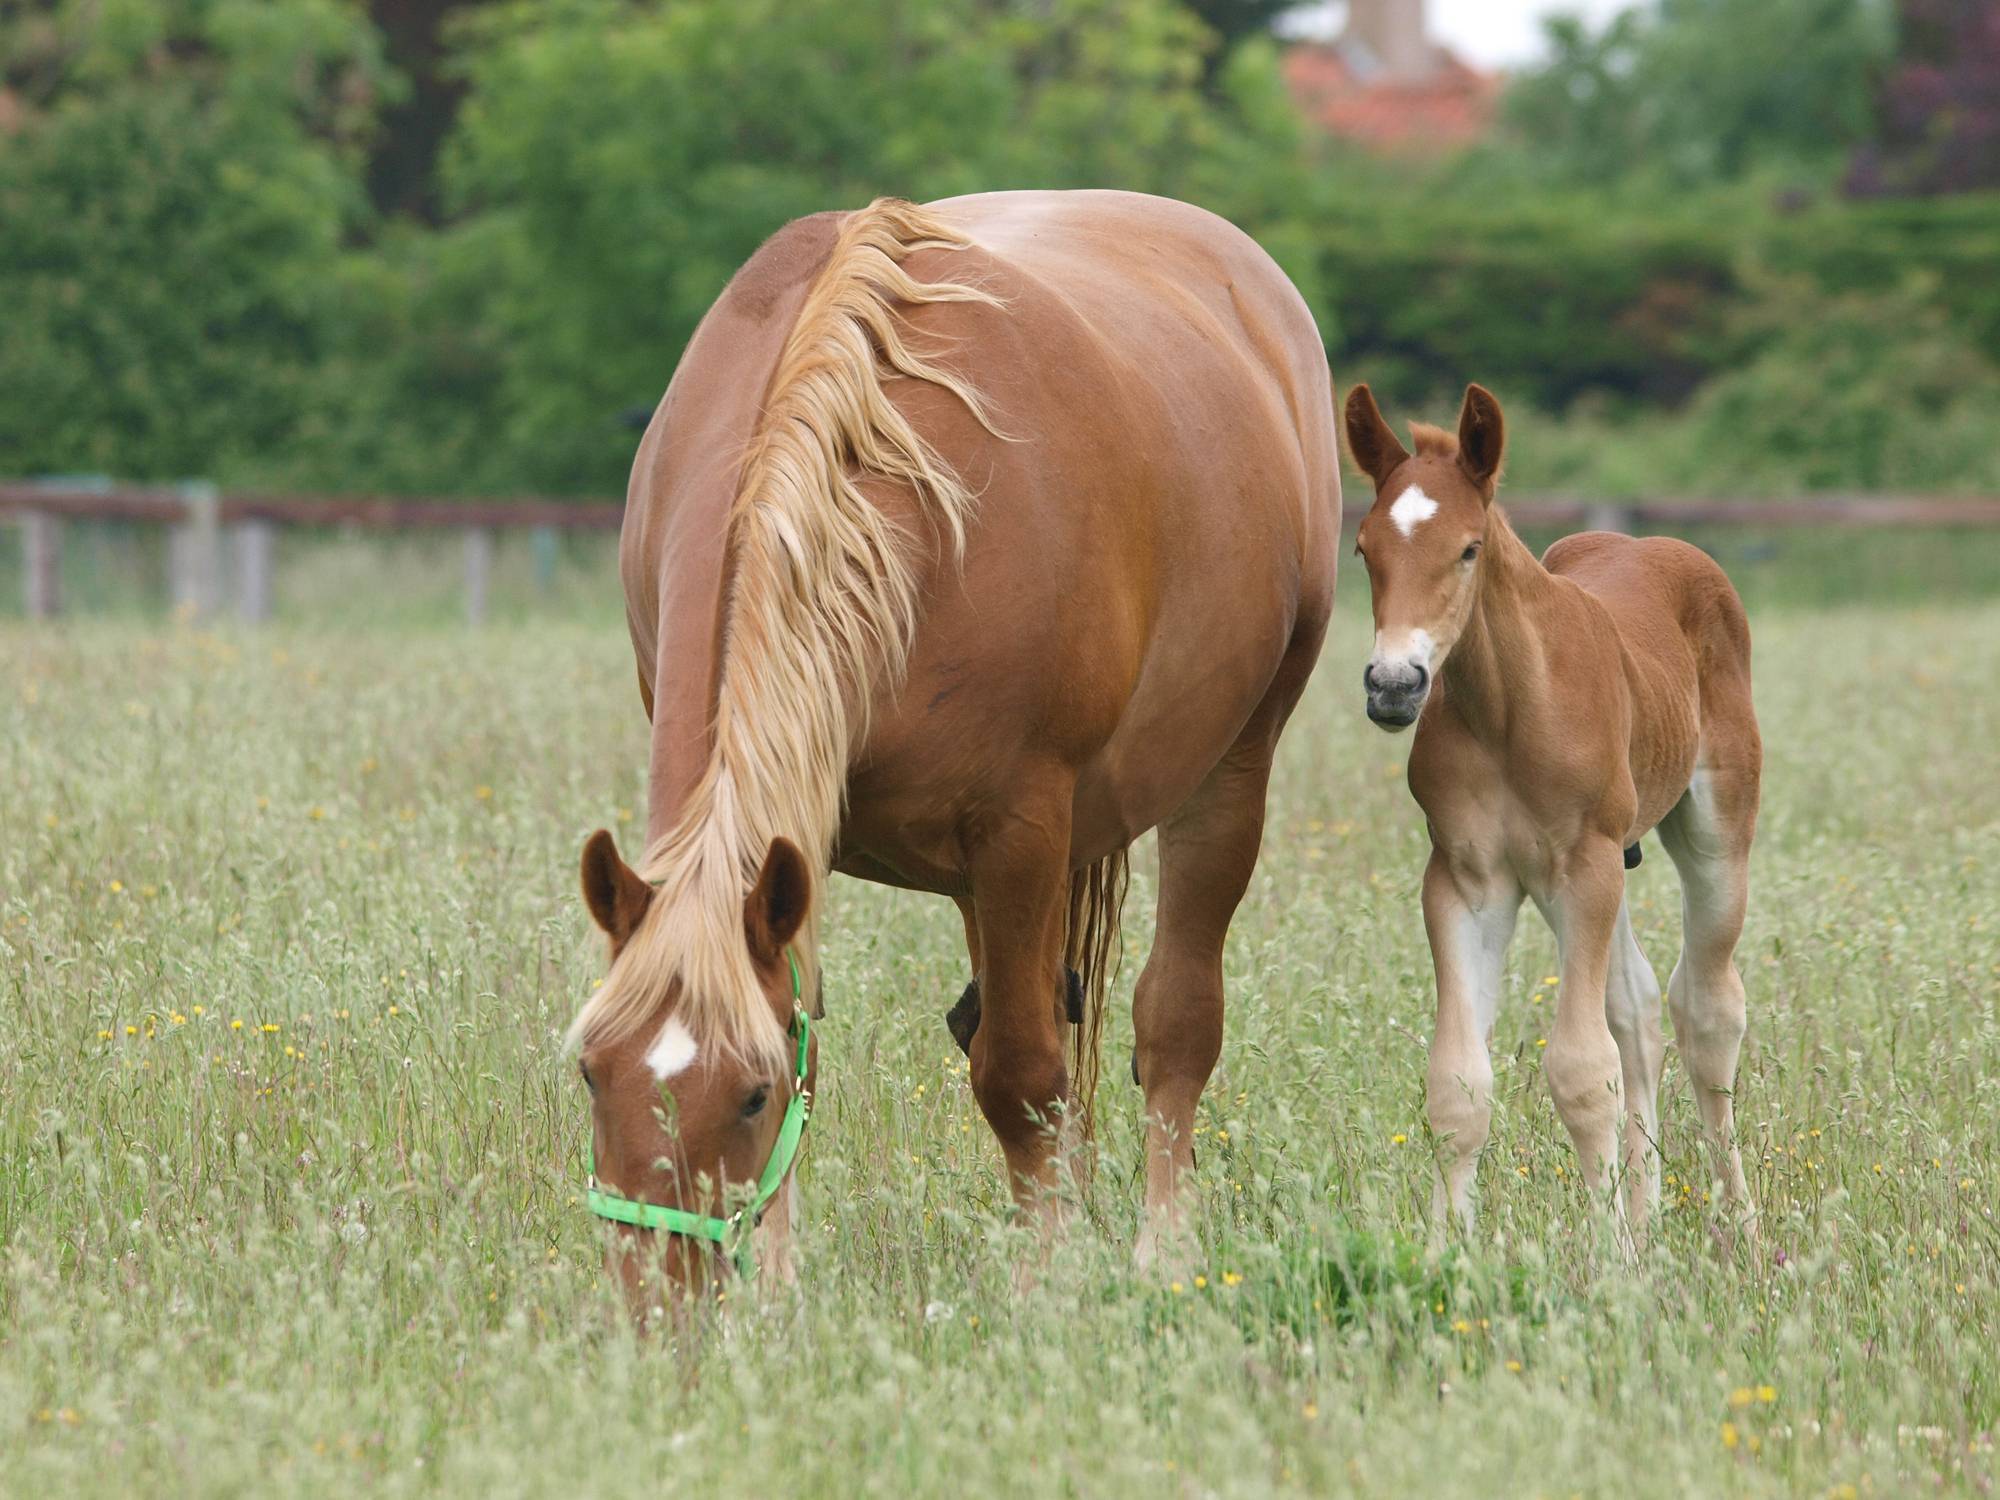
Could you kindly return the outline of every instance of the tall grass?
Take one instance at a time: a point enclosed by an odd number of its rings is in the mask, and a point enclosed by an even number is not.
[[[1494,1042],[1499,1099],[1476,1236],[1435,1256],[1425,1242],[1431,1168],[1421,1106],[1431,978],[1416,902],[1425,836],[1400,774],[1408,746],[1367,726],[1356,703],[1366,590],[1349,587],[1322,670],[1283,747],[1262,863],[1228,948],[1228,1044],[1200,1114],[1201,1262],[1177,1285],[1132,1274],[1139,1102],[1125,1078],[1129,990],[1152,926],[1150,846],[1137,859],[1101,1105],[1101,1164],[1085,1211],[1024,1294],[996,1152],[941,1019],[967,969],[949,904],[838,881],[827,926],[823,1093],[805,1154],[803,1283],[736,1300],[683,1346],[634,1338],[608,1296],[580,1191],[585,1099],[558,1037],[602,963],[574,893],[579,841],[601,823],[635,844],[644,821],[645,733],[616,612],[486,630],[296,621],[259,636],[127,621],[0,632],[0,1493],[377,1492],[1630,1495],[1981,1492],[1999,1478],[2000,1325],[2000,936],[2000,606],[1758,607],[1756,677],[1770,760],[1744,964],[1752,1011],[1738,1106],[1764,1229],[1761,1249],[1716,1247],[1688,1082],[1671,1052],[1665,1087],[1667,1204],[1651,1247],[1629,1271],[1601,1263],[1537,1060],[1553,1007],[1553,942],[1524,919]],[[1631,885],[1638,937],[1664,978],[1679,940],[1673,871],[1652,841]]]

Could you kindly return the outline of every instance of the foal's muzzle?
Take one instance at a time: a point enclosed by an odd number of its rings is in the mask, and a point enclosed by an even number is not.
[[[1363,682],[1367,698],[1367,714],[1372,722],[1389,731],[1405,729],[1417,721],[1427,696],[1431,676],[1426,667],[1416,662],[1370,661],[1364,669]]]

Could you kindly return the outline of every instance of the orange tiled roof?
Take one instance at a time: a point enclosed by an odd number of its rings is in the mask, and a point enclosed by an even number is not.
[[[1282,68],[1290,93],[1306,116],[1330,132],[1377,149],[1392,151],[1439,151],[1465,146],[1483,138],[1493,121],[1500,89],[1499,77],[1477,71],[1440,49],[1438,67],[1433,76],[1419,80],[1384,80],[1359,77],[1338,45],[1300,42],[1286,51]]]

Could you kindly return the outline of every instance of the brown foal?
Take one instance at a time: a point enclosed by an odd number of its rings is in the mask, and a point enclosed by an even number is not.
[[[1456,435],[1417,424],[1413,455],[1395,438],[1365,384],[1351,391],[1345,412],[1350,451],[1377,489],[1357,541],[1371,580],[1376,643],[1364,674],[1369,718],[1389,731],[1417,725],[1407,778],[1432,835],[1421,903],[1437,976],[1438,1010],[1428,1074],[1428,1116],[1441,1151],[1434,1217],[1471,1227],[1476,1158],[1489,1133],[1493,1075],[1487,1047],[1502,989],[1506,953],[1524,893],[1535,901],[1559,939],[1561,982],[1544,1064],[1551,1094],[1578,1153],[1584,1180],[1636,1234],[1658,1201],[1659,986],[1630,929],[1624,873],[1646,831],[1656,828],[1682,879],[1684,942],[1668,988],[1677,1042],[1692,1078],[1715,1177],[1734,1217],[1753,1214],[1733,1130],[1733,1090],[1745,1019],[1744,989],[1732,957],[1743,925],[1761,766],[1745,612],[1726,575],[1707,555],[1679,540],[1587,533],[1558,540],[1538,562],[1493,502],[1505,443],[1499,403],[1477,384],[1465,394]]]

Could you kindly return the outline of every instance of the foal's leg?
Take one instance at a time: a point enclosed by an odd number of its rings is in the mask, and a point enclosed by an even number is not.
[[[1437,980],[1437,1016],[1428,1065],[1427,1116],[1440,1151],[1440,1176],[1433,1194],[1433,1227],[1441,1235],[1451,1218],[1469,1233],[1474,1215],[1472,1196],[1478,1155],[1488,1138],[1492,1109],[1493,1074],[1488,1045],[1501,994],[1506,956],[1523,893],[1510,872],[1496,871],[1474,879],[1454,875],[1443,855],[1433,850],[1424,875],[1422,904]]]
[[[1606,994],[1606,1019],[1619,1051],[1627,1112],[1624,1134],[1625,1199],[1627,1215],[1636,1236],[1658,1203],[1660,1187],[1658,1092],[1664,1053],[1660,1021],[1661,992],[1656,976],[1632,932],[1627,904],[1621,902],[1612,939]]]
[[[1051,1228],[1057,1215],[1054,1121],[1068,1103],[1069,1081],[1064,1060],[1064,1029],[1058,1020],[1069,873],[1071,783],[1055,777],[1041,795],[1017,798],[1003,820],[982,838],[970,860],[979,961],[980,1019],[968,1054],[973,1093],[1000,1142],[1017,1202],[1037,1210]]]
[[[1228,926],[1252,876],[1260,845],[1270,759],[1268,745],[1244,746],[1221,763],[1159,832],[1160,883],[1155,940],[1135,992],[1136,1073],[1145,1095],[1145,1206],[1135,1253],[1142,1270],[1177,1252],[1186,1232],[1187,1174],[1193,1165],[1191,1136],[1196,1106],[1219,1055],[1223,1036],[1223,949]]]
[[[1733,1093],[1740,1049],[1746,1026],[1746,999],[1733,956],[1743,926],[1748,886],[1749,829],[1755,814],[1755,780],[1698,771],[1690,789],[1658,828],[1662,839],[1682,881],[1684,932],[1682,952],[1669,981],[1669,1002],[1674,1019],[1675,1039],[1692,1079],[1714,1174],[1732,1211],[1746,1220],[1754,1214],[1734,1134]]]
[[[1561,952],[1561,981],[1554,1025],[1544,1057],[1544,1068],[1554,1102],[1577,1151],[1582,1178],[1587,1187],[1609,1197],[1615,1219],[1623,1224],[1624,1204],[1610,1189],[1619,1160],[1619,1138],[1624,1107],[1620,1051],[1607,1020],[1607,993],[1614,940],[1623,903],[1624,872],[1622,847],[1613,839],[1587,836],[1564,861],[1559,888],[1552,893],[1550,912]]]

